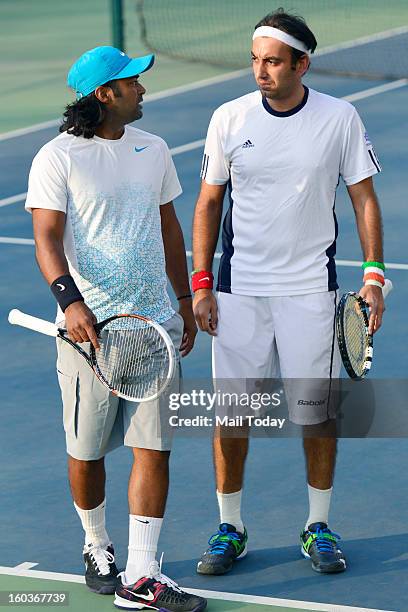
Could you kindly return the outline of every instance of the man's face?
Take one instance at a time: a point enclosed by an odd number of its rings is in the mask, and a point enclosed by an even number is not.
[[[115,91],[112,90],[114,96],[110,97],[109,108],[116,116],[118,118],[122,120],[123,124],[127,124],[141,118],[143,113],[141,104],[146,91],[139,81],[137,76],[115,80]]]
[[[263,96],[272,100],[281,100],[289,97],[297,88],[308,65],[308,60],[306,56],[302,57],[294,66],[292,59],[291,48],[281,41],[267,37],[258,37],[253,41],[252,52],[252,60],[254,75]]]

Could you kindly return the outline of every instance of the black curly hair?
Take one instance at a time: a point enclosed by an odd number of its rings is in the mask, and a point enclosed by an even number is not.
[[[93,91],[92,93],[77,100],[67,105],[63,117],[63,122],[59,129],[60,132],[66,132],[75,136],[82,136],[88,139],[92,138],[95,134],[96,127],[103,122],[105,115],[105,111],[104,104],[98,100]],[[120,97],[121,93],[119,88],[117,82],[114,80],[103,85],[112,89],[116,97]]]

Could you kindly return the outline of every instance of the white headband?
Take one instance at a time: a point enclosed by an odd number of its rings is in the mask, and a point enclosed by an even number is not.
[[[253,39],[260,37],[269,37],[274,38],[296,49],[305,53],[308,53],[309,51],[305,44],[300,41],[296,38],[277,28],[272,27],[268,26],[263,26],[256,29],[253,35]]]

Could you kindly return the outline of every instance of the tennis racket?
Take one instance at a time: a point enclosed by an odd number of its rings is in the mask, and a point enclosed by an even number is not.
[[[70,345],[83,357],[93,370],[99,380],[116,396],[135,402],[144,402],[153,400],[159,397],[171,382],[174,376],[176,365],[175,349],[170,337],[164,328],[150,319],[134,314],[114,315],[95,325],[95,330],[98,336],[100,348],[96,351],[91,343],[89,354],[78,344],[69,339],[67,331],[50,322],[26,314],[14,308],[9,314],[9,322],[50,336],[57,337]],[[106,327],[113,322],[117,322],[112,330]]]
[[[369,331],[369,307],[362,297],[354,292],[348,292],[342,296],[337,309],[336,318],[336,329],[339,349],[345,369],[350,378],[357,380],[362,380],[368,373],[371,367],[373,355],[373,338]],[[384,300],[393,287],[391,281],[386,278],[383,290]]]

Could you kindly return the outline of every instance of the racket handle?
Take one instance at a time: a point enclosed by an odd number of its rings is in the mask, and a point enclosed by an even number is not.
[[[389,279],[385,279],[385,281],[384,285],[382,289],[383,295],[384,300],[392,290],[393,289],[393,285],[391,281]]]
[[[9,312],[8,319],[9,323],[14,325],[18,325],[38,332],[47,335],[55,337],[58,335],[58,327],[54,324],[50,322],[44,320],[24,313],[17,309],[14,309]]]

